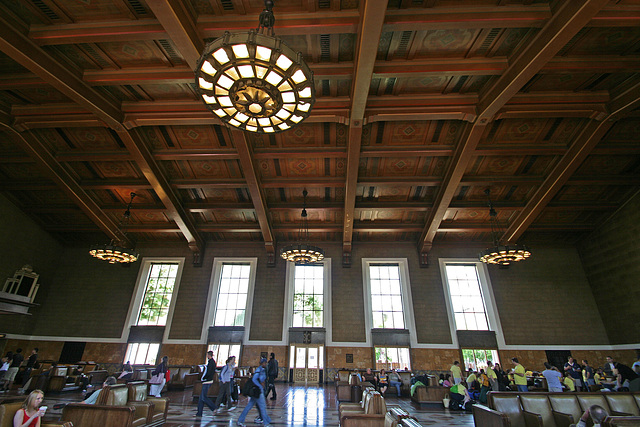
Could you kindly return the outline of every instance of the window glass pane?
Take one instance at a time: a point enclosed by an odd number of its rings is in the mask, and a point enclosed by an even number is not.
[[[373,328],[398,328],[400,329],[405,327],[403,314],[402,293],[402,289],[400,279],[399,265],[369,265],[369,271],[371,299],[371,306],[373,318]]]
[[[475,264],[468,265],[458,264],[447,264],[445,268],[448,284],[452,309],[456,324],[457,330],[489,330],[489,327],[480,282]]]
[[[404,322],[403,313],[401,312],[394,312],[393,315],[393,327],[397,329],[404,329]]]
[[[152,263],[146,281],[144,294],[136,325],[154,325],[165,326],[167,321],[168,314],[168,310],[170,306],[178,268],[178,264],[174,263]]]
[[[155,365],[160,343],[130,343],[127,348],[123,362],[129,361],[132,364],[137,364],[139,365],[146,364]]]
[[[384,328],[383,317],[383,313],[381,312],[373,312],[373,328]]]
[[[324,267],[321,265],[295,265],[293,289],[294,287],[293,309],[294,315],[292,321],[292,327],[320,327],[324,326],[323,322],[324,298]]]
[[[223,263],[222,268],[214,320],[214,326],[243,326],[248,295],[248,287],[250,275],[250,265],[237,263]]]
[[[411,368],[409,348],[403,347],[375,347],[375,369],[379,370],[384,368],[387,371],[391,369],[404,370],[405,368],[410,370]]]

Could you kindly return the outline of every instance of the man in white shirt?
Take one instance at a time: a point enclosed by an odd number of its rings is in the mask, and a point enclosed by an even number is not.
[[[591,405],[583,414],[579,421],[575,426],[578,427],[587,427],[587,422],[590,416],[595,426],[593,427],[600,427],[602,422],[608,415],[605,409],[600,406],[596,405]]]

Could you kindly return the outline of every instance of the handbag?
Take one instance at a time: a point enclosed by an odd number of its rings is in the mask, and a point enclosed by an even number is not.
[[[161,384],[164,376],[162,373],[158,373],[158,374],[152,376],[149,381],[149,384]]]
[[[449,408],[450,403],[450,399],[449,394],[446,394],[443,399],[442,401],[445,408]]]

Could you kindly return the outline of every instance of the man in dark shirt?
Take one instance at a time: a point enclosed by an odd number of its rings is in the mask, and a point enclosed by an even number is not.
[[[212,384],[216,368],[216,362],[213,356],[213,351],[208,351],[207,355],[208,361],[205,370],[201,379],[203,383],[201,392],[199,397],[197,410],[196,417],[202,417],[205,403],[211,410],[211,411],[215,411],[214,403],[208,396],[208,392]]]
[[[23,386],[26,384],[30,377],[31,372],[32,370],[35,366],[37,360],[38,354],[38,348],[34,348],[32,351],[31,355],[28,357],[25,368],[26,368],[23,374]]]
[[[273,395],[270,400],[276,400],[277,396],[275,385],[275,380],[277,377],[279,368],[277,359],[275,358],[275,354],[272,352],[270,355],[270,359],[267,366],[267,387],[266,391],[265,398],[268,397],[270,392],[273,391]]]
[[[629,382],[638,378],[638,375],[629,367],[619,362],[615,362],[613,373],[617,378],[617,388],[624,387],[629,387]]]
[[[567,362],[564,366],[564,371],[569,373],[569,374],[574,381],[576,387],[576,391],[582,391],[582,374],[580,365],[571,357],[569,357]]]

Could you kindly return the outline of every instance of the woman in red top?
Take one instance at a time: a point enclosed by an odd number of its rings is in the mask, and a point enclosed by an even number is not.
[[[17,411],[13,419],[13,427],[40,427],[41,423],[41,417],[44,415],[46,408],[39,409],[44,397],[44,393],[40,390],[33,390],[25,400],[22,406],[22,408]]]

